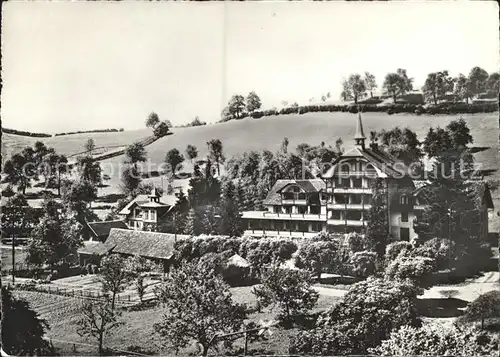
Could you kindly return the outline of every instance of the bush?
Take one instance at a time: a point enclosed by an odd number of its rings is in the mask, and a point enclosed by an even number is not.
[[[481,321],[481,330],[484,326],[485,319],[490,318],[495,318],[500,317],[500,291],[491,291],[481,295],[477,298],[468,306],[463,319],[466,321]]]
[[[350,263],[352,267],[352,271],[353,275],[358,277],[365,278],[375,273],[377,266],[377,253],[372,251],[360,251],[362,252],[357,252],[352,255],[350,259]]]
[[[448,239],[434,238],[424,242],[421,246],[414,249],[412,253],[413,256],[420,256],[430,258],[434,258],[436,262],[437,269],[445,269],[450,267],[456,257],[455,243]]]
[[[370,241],[366,238],[366,235],[364,235],[357,233],[350,233],[347,237],[347,243],[349,247],[350,252],[354,253],[363,251],[371,249]]]
[[[168,124],[164,121],[162,121],[154,128],[153,132],[155,137],[159,138],[164,136],[168,134],[169,130],[169,128]]]
[[[49,134],[39,133],[33,133],[31,132],[18,130],[5,128],[2,127],[2,132],[4,133],[17,135],[21,136],[38,137],[51,137],[53,136]]]
[[[386,248],[386,252],[385,254],[386,260],[390,261],[394,260],[403,252],[409,252],[413,248],[412,244],[406,241],[398,241],[396,242],[390,243]]]
[[[385,278],[392,280],[401,281],[410,280],[418,286],[424,288],[430,285],[432,281],[432,275],[435,270],[435,260],[431,258],[416,256],[418,257],[409,257],[401,254],[394,260],[390,262],[385,271]]]
[[[352,354],[361,355],[367,354],[369,348],[377,347],[380,342],[388,338],[391,331],[405,325],[414,326],[421,326],[417,311],[417,290],[415,286],[407,282],[395,282],[370,278],[352,286],[341,302],[333,306],[318,319],[314,330],[299,332],[290,342],[290,353],[297,354],[330,355],[348,355]]]
[[[491,355],[498,355],[498,337],[493,336],[471,328],[445,327],[442,325],[428,325],[419,328],[408,326],[403,326],[398,330],[392,333],[388,340],[382,341],[381,345],[375,348],[369,349],[370,354],[385,356],[413,356],[417,355],[426,356],[468,356]]]
[[[57,133],[53,136],[59,136],[76,134],[87,133],[99,133],[104,132],[102,133],[111,132],[115,132],[124,131],[123,128],[119,130],[120,129],[111,128],[113,129],[99,129],[82,131],[66,132],[61,133]]]

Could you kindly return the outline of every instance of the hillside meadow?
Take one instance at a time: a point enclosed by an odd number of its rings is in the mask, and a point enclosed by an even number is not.
[[[284,137],[288,137],[290,150],[294,150],[299,143],[318,144],[322,142],[333,145],[338,137],[343,139],[345,148],[349,149],[353,143],[357,114],[338,112],[313,113],[270,116],[259,119],[248,118],[203,126],[172,129],[173,134],[160,139],[146,147],[150,164],[149,170],[154,170],[163,163],[166,153],[173,148],[177,148],[183,154],[188,143],[194,145],[199,149],[199,157],[205,157],[208,152],[206,142],[212,139],[220,139],[223,144],[226,158],[248,151],[268,149],[276,152]],[[451,121],[460,117],[465,119],[471,131],[476,162],[480,164],[480,169],[490,171],[489,179],[500,179],[500,173],[497,169],[499,162],[498,113],[450,115],[424,115],[373,113],[362,113],[365,136],[369,136],[370,131],[379,131],[397,126],[408,127],[415,132],[422,141],[430,127],[445,126]],[[89,138],[93,138],[97,147],[106,146],[110,148],[128,145],[151,135],[150,129],[119,132],[76,134],[41,139],[48,146],[54,147],[56,151],[69,156],[81,152],[85,143]],[[112,177],[106,183],[107,187],[100,190],[100,194],[116,193],[119,189],[120,177],[124,155],[101,161],[104,173]],[[15,151],[40,139],[8,134],[3,134],[2,151]],[[496,207],[492,225],[498,231],[500,227],[500,220],[495,213],[500,205],[499,190],[493,193]],[[149,179],[157,184],[161,184],[161,178]],[[186,162],[184,171],[190,171],[190,165]]]

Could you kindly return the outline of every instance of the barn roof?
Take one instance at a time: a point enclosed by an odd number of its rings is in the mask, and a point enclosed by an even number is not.
[[[88,222],[87,224],[94,236],[99,237],[105,237],[109,235],[111,229],[113,228],[128,229],[128,228],[125,222],[121,220],[117,220],[115,221],[93,222]]]
[[[114,253],[133,255],[138,255],[146,258],[167,259],[171,258],[174,250],[174,244],[176,239],[174,234],[152,232],[146,231],[129,230],[112,228],[108,238],[104,244]],[[177,239],[184,239],[190,237],[185,235],[177,235]]]

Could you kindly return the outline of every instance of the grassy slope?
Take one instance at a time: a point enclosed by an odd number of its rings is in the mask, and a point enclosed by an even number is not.
[[[342,137],[346,149],[351,148],[356,122],[356,114],[339,113],[309,113],[302,115],[287,115],[254,119],[249,118],[237,121],[197,127],[171,129],[174,134],[160,139],[147,147],[148,157],[153,164],[150,170],[155,170],[163,162],[166,152],[177,147],[182,154],[188,144],[193,144],[199,149],[201,158],[207,154],[206,142],[216,137],[223,142],[226,158],[245,151],[267,149],[274,151],[278,149],[283,138],[288,136],[291,151],[300,143],[318,144],[322,141],[333,145],[337,138]],[[498,113],[462,115],[471,129],[471,133],[474,138],[474,146],[490,148],[475,154],[476,161],[482,164],[482,169],[497,169],[499,160],[498,127]],[[363,113],[364,132],[368,136],[371,130],[391,129],[395,126],[408,127],[416,132],[422,141],[431,126],[445,126],[449,122],[459,117],[455,115],[447,116],[414,115],[404,114],[388,115],[384,113]],[[59,152],[69,155],[82,151],[83,145],[88,138],[93,138],[98,146],[112,146],[127,145],[151,135],[149,129],[114,133],[90,133],[48,138],[43,140],[47,145],[52,146]],[[111,174],[110,187],[102,191],[104,195],[118,190],[120,171],[117,166],[124,161],[123,155],[103,161],[104,173]],[[18,148],[39,139],[5,134],[4,139],[7,148]],[[491,230],[500,231],[500,220],[495,214]],[[495,206],[500,208],[500,191],[494,192]],[[492,173],[492,178],[500,179],[500,171]]]

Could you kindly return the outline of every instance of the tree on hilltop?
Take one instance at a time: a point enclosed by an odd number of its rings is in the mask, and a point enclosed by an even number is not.
[[[248,112],[251,113],[261,108],[261,100],[259,96],[253,91],[248,94],[246,102],[246,107]]]
[[[186,156],[193,164],[193,160],[197,158],[198,156],[198,150],[195,145],[188,144],[185,151]]]
[[[444,98],[446,93],[453,90],[453,79],[449,75],[448,70],[442,70],[444,71],[429,73],[422,89],[424,96],[427,100],[432,100],[434,103],[436,105],[440,99]]]
[[[175,177],[175,174],[178,169],[182,169],[182,163],[185,159],[183,155],[181,154],[180,153],[178,149],[174,148],[167,152],[165,159],[165,162],[168,164],[173,177]]]
[[[236,118],[241,118],[245,108],[245,100],[243,96],[239,95],[233,95],[229,101],[228,104],[228,112]]]
[[[373,89],[374,91],[377,87],[376,79],[374,75],[368,72],[365,72],[364,79],[364,81],[366,85],[366,89],[369,93],[370,91],[370,97],[373,98]]]
[[[149,114],[146,120],[146,127],[148,127],[154,129],[160,122],[159,115],[154,112],[153,112]]]

